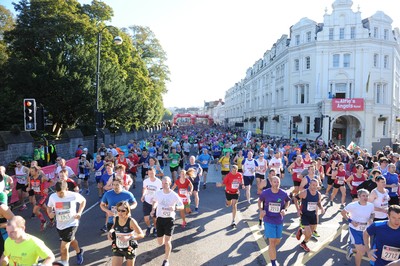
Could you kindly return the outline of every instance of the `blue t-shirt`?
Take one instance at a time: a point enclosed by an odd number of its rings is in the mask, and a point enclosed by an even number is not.
[[[210,159],[211,161],[211,156],[208,154],[204,154],[204,153],[200,155],[199,154],[198,161],[200,161],[200,164],[203,169],[210,167],[208,166]]]
[[[124,190],[117,194],[114,190],[109,190],[111,191],[108,191],[103,195],[102,202],[107,204],[108,205],[108,209],[113,211],[115,215],[116,213],[116,204],[122,201],[126,201],[130,204],[132,204],[136,202],[136,200],[134,196],[131,192]],[[108,223],[112,223],[113,221],[113,216],[112,216],[108,218]]]
[[[103,183],[103,187],[104,186],[106,185],[108,181],[111,176],[115,175],[115,173],[113,173],[110,175],[106,172],[104,172],[100,179],[100,182]]]
[[[386,179],[386,184],[389,185],[394,184],[398,184],[398,174],[394,173],[395,174],[391,174],[390,172],[387,172],[387,173],[383,175]],[[387,188],[389,191],[389,196],[392,197],[396,197],[398,195],[397,191],[398,187],[397,186],[394,188]]]
[[[383,247],[385,246],[385,250],[383,256],[384,257],[390,257],[392,253],[391,250],[400,250],[400,229],[394,229],[390,228],[387,221],[380,221],[372,223],[366,230],[368,234],[373,237],[374,240],[372,249],[378,249],[375,253],[377,257],[376,262],[375,260],[374,266],[380,266],[388,264],[390,261],[384,259],[382,256]],[[398,255],[396,259],[399,259]]]
[[[193,181],[193,183],[196,183],[200,182],[200,176],[199,178],[200,170],[200,164],[196,163],[193,165],[187,164],[185,167],[186,172],[189,168],[192,168],[196,170],[196,176]]]

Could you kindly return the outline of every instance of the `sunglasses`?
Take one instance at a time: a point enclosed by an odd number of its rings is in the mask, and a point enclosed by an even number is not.
[[[124,209],[119,209],[116,211],[124,213],[128,211]]]

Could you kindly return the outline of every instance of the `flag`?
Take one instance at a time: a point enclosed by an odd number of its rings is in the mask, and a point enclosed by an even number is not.
[[[349,145],[347,146],[347,150],[352,151],[358,146],[352,141],[351,141]]]
[[[366,92],[368,93],[370,78],[370,71],[369,73],[366,85]]]

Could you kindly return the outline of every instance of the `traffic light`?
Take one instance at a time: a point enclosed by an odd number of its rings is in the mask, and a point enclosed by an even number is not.
[[[96,112],[96,127],[99,128],[103,128],[105,126],[105,122],[104,113],[102,112]]]
[[[25,131],[35,131],[36,129],[36,104],[35,99],[24,99],[23,103],[24,105],[24,127]]]
[[[36,121],[36,129],[39,130],[45,130],[46,123],[47,121],[48,112],[41,104],[38,108],[37,106]]]
[[[318,118],[314,118],[314,131],[315,133],[319,133],[321,130],[321,118],[317,117]]]

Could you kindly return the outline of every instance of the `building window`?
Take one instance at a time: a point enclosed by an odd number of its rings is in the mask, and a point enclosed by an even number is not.
[[[329,28],[329,40],[333,40],[334,38],[334,28]]]
[[[374,27],[374,33],[373,34],[374,38],[378,38],[378,27]]]
[[[373,66],[375,67],[379,67],[379,55],[378,54],[374,54],[373,59]]]
[[[311,67],[311,63],[310,58],[308,55],[305,59],[305,63],[306,69],[310,69]]]
[[[356,27],[351,27],[351,32],[350,37],[351,39],[355,39],[356,29]]]
[[[384,39],[387,40],[389,39],[389,31],[390,30],[386,29],[384,31]]]
[[[309,85],[307,84],[298,84],[300,85],[296,85],[295,88],[296,95],[294,96],[296,97],[295,102],[297,104],[308,104],[309,102]]]
[[[298,45],[300,44],[300,35],[296,35],[295,38],[295,44]]]
[[[306,33],[307,42],[311,42],[311,32],[310,31]]]
[[[337,68],[338,66],[339,68],[340,55],[338,54],[334,54],[333,57],[333,67]]]
[[[294,67],[295,71],[299,71],[299,59],[295,59],[294,62]]]
[[[346,68],[350,67],[350,54],[344,54],[343,59],[343,67]]]
[[[383,83],[375,83],[375,103],[378,104],[385,104],[386,93],[387,88],[387,84]]]
[[[384,66],[382,66],[386,69],[390,68],[389,67],[389,57],[390,56],[386,55],[384,57]]]
[[[310,134],[310,127],[311,129],[310,125],[310,121],[311,121],[309,116],[307,116],[305,117],[306,127],[306,134]]]
[[[343,40],[344,39],[344,35],[345,29],[344,28],[340,28],[340,30],[339,39]]]

